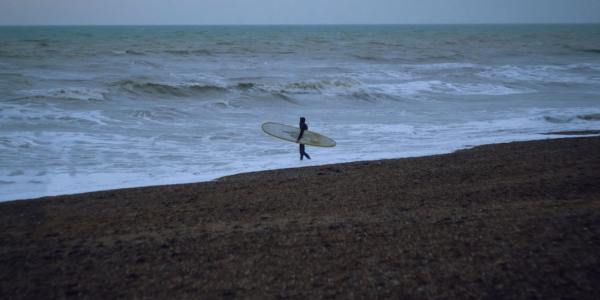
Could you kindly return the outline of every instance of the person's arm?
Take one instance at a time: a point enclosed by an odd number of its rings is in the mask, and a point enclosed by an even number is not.
[[[303,127],[300,128],[300,133],[297,139],[297,142],[299,142],[299,141],[302,137],[305,130],[305,128]]]

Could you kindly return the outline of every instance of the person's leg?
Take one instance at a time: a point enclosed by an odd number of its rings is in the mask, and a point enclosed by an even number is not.
[[[301,157],[301,161],[305,155],[308,159],[311,159],[309,155],[305,152],[305,146],[304,144],[300,144],[300,149]]]

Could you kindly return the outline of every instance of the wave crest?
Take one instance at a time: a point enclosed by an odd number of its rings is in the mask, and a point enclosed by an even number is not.
[[[281,91],[285,93],[289,93],[293,94],[298,93],[303,93],[320,92],[327,89],[344,88],[348,88],[361,84],[354,80],[332,80],[326,79],[324,80],[316,80],[300,81],[288,83],[283,86]]]
[[[577,119],[587,121],[600,121],[600,113],[589,113],[589,114],[567,115],[547,115],[543,116],[543,119],[548,122],[557,124],[568,123],[576,120]]]
[[[134,80],[121,80],[113,84],[132,93],[142,93],[158,95],[167,95],[179,97],[183,97],[210,92],[222,92],[228,89],[227,88],[219,85],[213,84],[187,83],[178,84],[158,82],[142,82]]]
[[[590,114],[578,115],[577,118],[588,121],[600,121],[600,113],[592,113],[594,114]]]
[[[590,64],[588,65],[576,65],[558,66],[550,65],[528,66],[516,66],[508,65],[489,69],[478,73],[478,75],[485,78],[497,80],[497,79],[508,82],[532,81],[546,83],[594,83],[595,81],[590,77],[572,72],[574,70],[578,68],[589,68],[593,70],[594,65]]]
[[[498,85],[478,83],[469,84],[467,83],[462,84],[445,82],[437,80],[432,80],[428,81],[413,81],[396,84],[378,84],[370,85],[371,89],[387,95],[410,96],[425,93],[445,94],[458,95],[485,95],[496,96],[518,94],[530,92],[526,90],[518,90],[502,85]]]
[[[33,90],[23,91],[23,93],[29,97],[62,99],[75,100],[93,101],[94,100],[98,101],[105,100],[106,91],[98,89],[85,88],[77,87],[72,88],[65,88],[47,89]]]

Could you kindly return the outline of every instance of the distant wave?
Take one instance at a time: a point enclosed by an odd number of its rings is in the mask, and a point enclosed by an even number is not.
[[[368,102],[374,103],[381,100],[392,100],[396,101],[402,99],[397,95],[390,94],[383,92],[361,88],[361,89],[350,91],[350,96],[351,98],[363,101]]]
[[[568,123],[576,120],[593,121],[600,121],[600,113],[591,113],[589,114],[567,115],[547,115],[543,116],[544,120],[550,123],[557,123],[555,124]]]
[[[145,53],[140,51],[132,50],[126,50],[125,52],[126,54],[135,55],[145,55]]]
[[[81,100],[88,101],[95,100],[99,101],[101,100],[105,100],[106,91],[100,89],[96,89],[80,87],[72,87],[68,88],[59,88],[47,89],[27,90],[20,92],[28,97],[43,98],[65,99],[72,100]]]
[[[169,54],[183,56],[207,56],[212,55],[212,52],[208,50],[204,49],[185,50],[181,50],[178,49],[174,50],[165,50],[164,52]]]
[[[351,56],[353,56],[353,57],[361,60],[372,61],[386,61],[389,60],[383,57],[370,54],[356,54]]]
[[[596,54],[600,54],[600,49],[583,49],[579,51],[582,51],[580,52],[591,53]]]
[[[588,121],[600,121],[600,113],[593,113],[595,114],[590,114],[578,115],[577,118]]]
[[[116,55],[127,55],[142,56],[147,54],[146,52],[139,50],[128,49],[126,50],[113,50],[112,49],[111,54]]]
[[[254,88],[256,85],[255,83],[249,82],[242,82],[235,85],[240,89],[245,90]]]
[[[227,88],[223,86],[213,84],[183,83],[178,84],[174,83],[154,82],[130,80],[121,80],[112,84],[132,93],[143,93],[161,95],[167,95],[179,97],[182,97],[209,92],[222,92],[227,90]]]
[[[299,81],[275,83],[270,84],[266,83],[251,82],[247,81],[229,84],[213,83],[178,83],[156,82],[130,79],[114,82],[112,85],[133,93],[143,93],[161,95],[168,95],[178,97],[183,97],[203,94],[205,93],[241,91],[242,92],[268,93],[283,98],[283,95],[290,94],[298,94],[321,93],[336,89],[343,89],[355,86],[360,85],[360,82],[348,79],[340,79],[332,80],[328,79]]]
[[[572,64],[565,67],[569,70],[577,71],[581,70],[590,71],[600,71],[600,64],[598,63],[582,63],[578,64]]]
[[[435,80],[430,80],[426,81],[412,81],[400,83],[388,84],[376,84],[370,85],[371,89],[384,94],[402,96],[412,96],[424,93],[448,94],[457,95],[489,95],[493,96],[517,94],[527,93],[531,91],[527,90],[520,90],[500,85],[477,83],[452,83]]]
[[[517,88],[501,84],[483,83],[456,83],[437,80],[422,80],[404,81],[396,83],[382,83],[370,84],[351,78],[339,78],[335,79],[317,79],[275,82],[245,81],[234,83],[213,82],[205,83],[184,82],[176,83],[147,81],[149,80],[131,79],[118,81],[112,84],[130,93],[172,97],[188,97],[228,93],[241,94],[261,99],[266,96],[295,103],[294,95],[319,95],[337,97],[348,97],[364,101],[375,101],[379,99],[387,99],[396,100],[406,97],[412,98],[430,94],[467,95],[481,95],[498,96],[529,93],[533,91],[525,88]]]
[[[595,81],[589,77],[575,73],[576,69],[584,67],[595,71],[594,66],[595,65],[590,64],[586,65],[569,65],[565,66],[545,65],[519,66],[505,65],[507,66],[495,67],[478,73],[479,76],[491,79],[499,79],[505,81],[515,82],[520,81],[533,81],[551,83],[592,83]]]
[[[562,44],[563,47],[575,52],[586,53],[596,54],[600,54],[600,49],[598,48],[579,47],[574,46],[570,45],[566,45]]]
[[[321,80],[310,80],[293,82],[284,84],[281,88],[281,91],[285,93],[295,94],[296,93],[308,93],[322,91],[327,89],[336,88],[348,88],[362,84],[356,80],[344,79],[323,79]]]
[[[465,62],[450,62],[446,63],[439,63],[417,64],[407,64],[403,66],[410,69],[428,71],[438,71],[449,70],[460,69],[477,68],[482,66],[476,64]]]
[[[169,49],[162,51],[154,51],[160,53],[165,53],[170,55],[179,56],[209,56],[214,54],[206,49]],[[132,55],[137,56],[148,55],[153,53],[153,51],[146,51],[138,49],[128,49],[126,50],[113,50],[112,53],[116,55]]]
[[[287,95],[318,94],[328,96],[336,96],[349,97],[365,101],[373,102],[379,99],[399,100],[403,97],[413,97],[425,94],[475,95],[485,95],[496,96],[529,93],[533,90],[522,88],[515,88],[499,84],[483,83],[454,83],[437,80],[422,80],[404,81],[396,83],[384,83],[370,84],[351,78],[339,78],[337,79],[329,79],[307,80],[273,84],[269,84],[247,83],[239,84],[234,88],[238,89],[242,86],[252,90],[275,93],[279,93]]]
[[[543,116],[543,119],[548,122],[558,124],[567,123],[571,122],[574,118],[573,117],[565,116]]]

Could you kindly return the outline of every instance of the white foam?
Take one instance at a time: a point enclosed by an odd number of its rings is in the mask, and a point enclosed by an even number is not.
[[[219,86],[226,87],[227,83],[226,79],[220,76],[214,74],[198,73],[181,73],[169,73],[169,76],[175,81],[171,82],[175,85],[183,82],[184,84],[193,85],[202,85],[202,84]]]
[[[410,80],[415,78],[415,75],[405,71],[383,70],[376,70],[378,71],[362,72],[358,72],[347,74],[350,76],[360,81],[383,81],[396,80],[405,81]]]
[[[587,68],[596,71],[600,71],[600,63],[582,63],[578,64],[571,64],[567,66],[567,68],[572,70],[574,69]]]
[[[4,126],[22,127],[29,126],[37,127],[46,129],[50,129],[54,126],[59,125],[64,125],[77,127],[84,125],[104,125],[108,122],[113,122],[113,120],[106,117],[102,111],[98,110],[65,110],[50,104],[43,104],[45,105],[27,107],[10,104],[1,105],[2,111],[0,118]]]
[[[175,126],[163,125],[146,130],[144,135],[138,132],[149,124],[139,124],[134,134],[110,130],[105,133],[86,132],[16,132],[0,135],[0,160],[4,167],[0,174],[1,199],[6,200],[127,187],[205,181],[233,173],[364,160],[405,157],[444,153],[480,144],[550,138],[542,133],[550,131],[583,130],[593,128],[593,122],[574,117],[585,114],[599,113],[600,109],[578,108],[573,109],[546,109],[510,110],[492,115],[483,115],[483,120],[471,121],[454,118],[432,122],[446,114],[428,116],[420,122],[408,121],[415,116],[402,112],[394,113],[387,123],[377,122],[387,118],[380,114],[372,117],[367,114],[356,120],[339,117],[334,120],[317,111],[307,116],[309,120],[331,120],[327,123],[309,123],[312,129],[334,138],[338,144],[335,148],[307,148],[314,160],[298,162],[297,145],[273,139],[261,133],[258,122],[235,118],[202,125],[203,131],[182,124]],[[545,116],[561,117],[569,121],[559,124],[546,121]]]
[[[476,84],[445,84],[446,88],[450,89],[450,94],[459,95],[486,95],[495,96],[504,95],[523,94],[533,92],[532,90],[528,89],[516,89],[507,87],[502,85],[492,84],[485,84],[480,83]]]
[[[450,62],[448,63],[444,63],[422,64],[417,64],[403,65],[403,66],[411,69],[429,71],[451,70],[453,69],[476,68],[480,66],[472,63],[460,62]]]
[[[502,85],[481,83],[454,83],[444,82],[437,80],[430,80],[426,81],[413,81],[401,83],[389,84],[377,84],[369,85],[370,88],[376,91],[393,95],[407,95],[411,96],[426,93],[448,94],[455,95],[489,95],[493,96],[500,95],[505,95],[529,93],[532,90],[510,88]]]
[[[546,65],[538,66],[515,66],[507,65],[505,66],[490,68],[489,69],[478,73],[479,76],[486,78],[511,82],[530,81],[554,83],[597,83],[598,81],[586,76],[569,72],[575,65],[566,66],[566,67]]]

